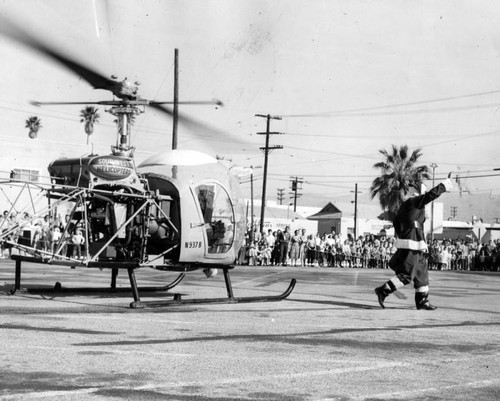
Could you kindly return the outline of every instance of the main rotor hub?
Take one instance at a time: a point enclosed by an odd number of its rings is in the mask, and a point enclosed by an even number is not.
[[[115,121],[117,125],[117,138],[116,145],[111,147],[112,154],[116,156],[122,156],[133,157],[135,149],[136,148],[131,146],[130,140],[131,134],[131,127],[134,117],[144,112],[145,111],[134,105],[124,103],[124,104],[112,107],[106,111],[118,118]]]
[[[117,96],[121,99],[137,99],[138,95],[138,86],[141,84],[137,81],[133,83],[126,78],[123,81],[119,82],[118,89],[115,94]]]

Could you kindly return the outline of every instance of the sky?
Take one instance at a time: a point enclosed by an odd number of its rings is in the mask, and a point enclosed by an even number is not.
[[[266,121],[255,114],[281,116],[280,120],[271,120],[271,131],[282,133],[270,137],[270,146],[284,146],[269,153],[267,196],[275,201],[278,188],[283,188],[288,203],[291,176],[303,180],[299,204],[321,207],[328,202],[348,205],[354,198],[353,190],[358,183],[359,203],[378,203],[370,199],[369,186],[379,172],[372,165],[384,159],[378,151],[401,145],[423,150],[420,164],[435,165],[435,181],[445,178],[450,171],[461,177],[452,193],[443,198],[446,219],[454,206],[457,219],[469,220],[473,214],[493,222],[500,213],[500,173],[492,170],[500,167],[500,4],[495,1],[412,1],[396,0],[352,1],[287,0],[281,1],[238,0],[203,1],[133,0],[82,0],[74,3],[62,0],[0,0],[0,15],[18,23],[58,49],[107,76],[114,75],[140,82],[140,96],[152,100],[173,100],[174,48],[179,49],[179,100],[221,99],[225,106],[181,106],[180,111],[228,135],[218,136],[208,129],[205,133],[179,126],[179,148],[198,150],[225,158],[237,166],[254,166],[254,190],[258,195],[262,189],[264,156],[260,148],[264,146]],[[0,93],[0,140],[13,146],[27,136],[24,120],[30,115],[40,116],[43,127],[37,139],[26,145],[35,148],[44,142],[66,149],[60,155],[88,152],[90,146],[101,155],[107,153],[114,140],[113,117],[101,110],[101,119],[88,146],[79,117],[80,106],[55,106],[35,108],[28,101],[91,101],[111,99],[109,93],[91,88],[89,84],[50,60],[0,36],[2,89]],[[171,120],[149,109],[137,118],[132,138],[138,161],[171,144]],[[249,196],[248,178],[241,186]]]

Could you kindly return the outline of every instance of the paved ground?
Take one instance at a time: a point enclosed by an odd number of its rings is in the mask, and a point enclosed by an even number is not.
[[[240,267],[231,273],[236,296],[276,294],[284,290],[292,276],[299,282],[288,300],[275,303],[176,306],[165,309],[129,309],[131,297],[123,293],[112,295],[63,295],[6,294],[13,281],[14,264],[3,260],[0,264],[0,400],[36,399],[67,400],[325,400],[493,400],[500,399],[500,273],[431,272],[431,300],[440,308],[435,311],[415,311],[413,304],[413,289],[407,288],[390,296],[385,310],[379,309],[372,288],[391,276],[390,271],[345,269]],[[65,286],[108,285],[107,272],[25,264],[22,286],[60,282]],[[195,294],[200,297],[225,296],[222,274],[207,281],[201,272],[193,272],[175,289],[187,298]],[[173,280],[177,275],[145,270],[138,273],[140,284],[151,285]],[[125,274],[118,284],[127,285]]]

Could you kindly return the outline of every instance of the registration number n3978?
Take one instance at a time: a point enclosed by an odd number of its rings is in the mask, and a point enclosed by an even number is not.
[[[202,242],[200,241],[191,241],[189,242],[185,242],[185,248],[201,248],[202,246]]]

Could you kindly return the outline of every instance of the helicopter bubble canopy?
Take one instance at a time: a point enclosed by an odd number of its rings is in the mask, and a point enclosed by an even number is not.
[[[178,150],[172,150],[164,151],[150,157],[138,165],[137,169],[140,174],[154,173],[167,177],[173,181],[193,183],[205,180],[214,180],[218,181],[229,188],[234,197],[239,198],[239,187],[236,179],[225,163],[209,155],[202,152],[190,150]]]
[[[202,152],[190,150],[167,150],[152,156],[139,164],[138,169],[139,174],[146,174],[150,173],[159,174],[182,186],[182,183],[189,183],[189,185],[206,180],[214,180],[219,182],[228,187],[235,195],[238,187],[234,183],[235,178],[224,162]]]
[[[139,166],[139,168],[144,167],[173,165],[180,166],[191,166],[205,164],[212,164],[217,163],[218,160],[209,155],[201,152],[190,150],[169,150],[167,151],[161,152],[150,157],[144,161]]]
[[[170,150],[155,155],[146,160],[138,166],[138,172],[146,177],[150,184],[150,188],[170,196],[174,199],[183,199],[183,206],[180,211],[184,227],[181,231],[182,244],[198,242],[200,228],[223,222],[227,231],[235,234],[228,242],[225,237],[223,242],[232,243],[230,248],[221,248],[220,253],[217,247],[208,247],[208,251],[204,254],[200,253],[201,259],[196,261],[205,261],[213,258],[215,263],[221,258],[225,258],[229,261],[234,261],[243,242],[246,223],[243,200],[240,193],[239,182],[230,170],[226,163],[201,152],[185,150]],[[220,222],[215,221],[211,218],[204,219],[208,216],[202,209],[206,202],[199,202],[207,190],[212,193],[210,199],[212,203],[211,210],[218,209],[212,217],[217,215]],[[182,248],[180,258],[180,262],[197,257],[188,249]],[[195,218],[197,214],[195,206],[198,202],[204,224],[195,224],[199,221]],[[215,230],[207,230],[207,238],[214,234]],[[223,217],[221,210],[227,212]],[[172,190],[172,184],[176,189]],[[171,185],[166,184],[167,180]]]

